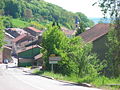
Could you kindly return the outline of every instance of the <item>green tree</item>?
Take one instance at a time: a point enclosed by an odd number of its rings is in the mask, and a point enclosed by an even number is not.
[[[0,17],[0,48],[3,46],[4,42],[4,36],[3,29],[4,29],[2,21],[2,17]]]
[[[101,62],[100,63],[99,59],[97,59],[97,56],[91,52],[92,48],[92,44],[88,44],[84,43],[82,39],[80,37],[76,37],[69,39],[69,40],[67,44],[65,48],[64,46],[61,53],[60,51],[61,56],[64,57],[64,60],[60,62],[63,62],[59,64],[63,64],[61,68],[64,69],[64,64],[66,59],[66,64],[69,64],[69,67],[67,68],[72,68],[68,71],[72,72],[68,74],[74,73],[78,75],[76,76],[82,77],[82,78],[86,76],[89,76],[90,75],[94,77],[98,75],[99,74],[99,70],[100,72],[104,67],[105,65],[102,63],[105,61]]]
[[[28,19],[32,18],[33,17],[32,10],[28,9],[25,9],[24,12],[24,17]]]
[[[4,10],[2,9],[0,9],[0,16],[3,16],[4,14]]]
[[[21,17],[21,12],[22,14],[21,7],[20,3],[16,0],[5,0],[5,5],[4,9],[5,15],[8,15],[9,17],[9,15],[13,17],[14,18]]]
[[[80,22],[78,28],[77,27],[77,31],[76,35],[78,35],[85,31],[86,26],[85,25],[83,22]]]
[[[107,52],[108,64],[108,68],[109,74],[110,76],[114,76],[115,77],[120,75],[120,68],[119,70],[120,62],[120,55],[119,57],[120,51],[120,43],[117,38],[117,33],[114,27],[113,26],[110,30],[110,32],[108,34],[108,42],[107,46],[110,47],[108,53]]]
[[[100,7],[101,7],[105,15],[108,11],[109,12],[111,17],[113,21],[112,20],[113,25],[111,25],[111,30],[109,31],[108,38],[108,43],[107,45],[109,49],[107,54],[108,60],[107,59],[108,63],[109,74],[115,77],[119,76],[120,74],[120,68],[119,70],[120,64],[120,54],[119,56],[120,52],[120,12],[119,14],[120,10],[120,1],[118,0],[99,0]]]
[[[63,32],[58,28],[60,27],[55,26],[51,27],[53,26],[48,26],[48,30],[43,33],[42,41],[42,45],[45,56],[44,58],[45,60],[46,68],[49,69],[50,69],[49,65],[50,66],[48,61],[48,57],[52,54],[54,54],[58,55],[58,54],[57,50],[61,48],[62,47],[64,47],[64,44],[68,42],[65,41],[67,41],[66,37]]]
[[[3,16],[2,18],[3,26],[6,28],[11,28],[13,26],[12,23],[12,18],[11,17],[7,17]]]
[[[37,28],[41,30],[44,30],[45,28],[46,27],[41,24],[35,21],[31,21],[30,24],[31,26]]]

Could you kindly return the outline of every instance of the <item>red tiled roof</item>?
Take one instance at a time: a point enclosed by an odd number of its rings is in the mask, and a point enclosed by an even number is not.
[[[34,31],[35,32],[42,32],[42,31],[37,29],[33,27],[26,27],[29,29]]]
[[[36,61],[38,59],[39,59],[43,56],[42,52],[41,54],[39,54],[34,57]]]
[[[3,48],[7,48],[7,49],[11,50],[13,49],[7,46],[3,46]]]
[[[90,42],[94,41],[104,35],[108,33],[110,24],[104,24],[100,23],[102,24],[96,24],[95,26],[88,30],[79,35],[80,36],[82,37],[85,42]]]
[[[70,30],[64,27],[61,28],[63,32],[67,35],[75,35],[76,31],[74,30]]]
[[[28,33],[24,30],[19,28],[9,28],[8,30],[16,31],[18,33],[22,35],[23,34]]]
[[[20,40],[26,37],[28,35],[25,34],[23,34],[17,37],[18,38],[13,39],[13,42],[16,43]]]

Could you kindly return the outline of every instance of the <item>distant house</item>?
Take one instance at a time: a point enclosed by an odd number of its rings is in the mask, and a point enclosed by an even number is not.
[[[36,61],[37,66],[42,66],[43,62],[42,56],[44,55],[41,53],[37,55],[34,57],[35,63]]]
[[[30,36],[32,35],[27,34],[23,34],[17,37],[12,40],[12,44],[13,48],[12,46],[13,52],[13,54],[15,54],[17,50],[24,48],[27,43],[28,45],[28,43],[33,41],[34,37]]]
[[[27,33],[25,30],[18,28],[8,28],[4,30],[12,36],[16,38],[17,37],[20,35],[24,34],[28,34]]]
[[[70,30],[64,27],[61,28],[61,29],[67,37],[71,37],[75,36],[76,32],[76,30]]]
[[[3,63],[6,58],[9,62],[12,61],[11,54],[11,50],[13,50],[9,47],[4,46],[0,51],[0,63]]]
[[[91,42],[93,43],[93,52],[97,53],[98,54],[98,58],[102,59],[101,60],[105,59],[105,57],[107,50],[108,50],[106,45],[107,41],[107,36],[106,36],[109,31],[109,27],[110,25],[109,24],[105,24],[101,23],[102,24],[97,24],[88,30],[79,35],[79,36],[83,38],[84,41],[88,43]]]
[[[36,37],[40,36],[40,34],[41,36],[43,31],[37,29],[33,27],[28,27],[23,29],[32,35]]]
[[[32,45],[34,46],[30,46],[23,49],[17,51],[18,56],[19,60],[19,66],[31,66],[34,61],[35,64],[35,59],[39,59],[40,57],[39,56],[35,58],[35,56],[39,55],[41,51],[41,47],[37,45]]]
[[[12,40],[15,38],[13,36],[6,32],[5,33],[5,38],[4,36],[5,46],[11,47],[12,49]]]

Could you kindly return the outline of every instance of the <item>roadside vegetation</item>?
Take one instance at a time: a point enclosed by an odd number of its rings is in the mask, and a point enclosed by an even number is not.
[[[105,60],[100,61],[97,57],[97,55],[91,52],[92,48],[92,43],[86,43],[79,37],[77,37],[67,38],[56,24],[56,26],[49,26],[47,32],[46,30],[43,34],[43,39],[42,43],[44,58],[43,56],[44,61],[44,65],[43,63],[44,68],[43,69],[45,70],[41,71],[37,70],[32,73],[35,73],[40,75],[44,75],[52,77],[59,80],[63,80],[70,81],[78,83],[89,83],[97,87],[109,87],[114,89],[115,87],[116,89],[120,88],[120,86],[115,84],[120,84],[120,78],[118,77],[107,76],[108,71],[107,67],[109,67],[108,65],[109,61]],[[60,61],[56,64],[54,64],[54,73],[50,71],[51,69],[51,64],[49,64],[49,56],[52,54],[54,54],[61,57],[61,61]],[[111,86],[112,84],[112,88]]]
[[[87,76],[83,78],[78,77],[74,74],[69,76],[56,73],[55,73],[48,71],[43,71],[36,69],[31,73],[38,75],[47,76],[48,76],[53,78],[57,80],[61,80],[71,82],[80,84],[84,83],[88,83],[92,85],[92,87],[96,87],[105,89],[114,90],[119,90],[120,86],[119,87],[120,81],[120,77],[114,78],[110,78],[103,76],[99,76],[94,78],[94,79],[90,77],[92,76]]]

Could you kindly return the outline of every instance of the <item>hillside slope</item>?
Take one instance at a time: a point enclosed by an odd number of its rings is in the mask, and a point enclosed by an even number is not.
[[[78,17],[78,19],[84,23],[85,23],[86,27],[90,27],[94,23],[90,20],[82,13],[81,12],[75,13],[70,12],[56,5],[46,2],[42,0],[1,0],[0,5],[0,14],[4,15],[11,16],[14,18],[21,18],[23,20],[28,21],[32,20],[37,21],[43,24],[50,23],[52,20],[52,22],[55,21],[68,28],[69,28],[73,29],[75,26],[75,18]]]

